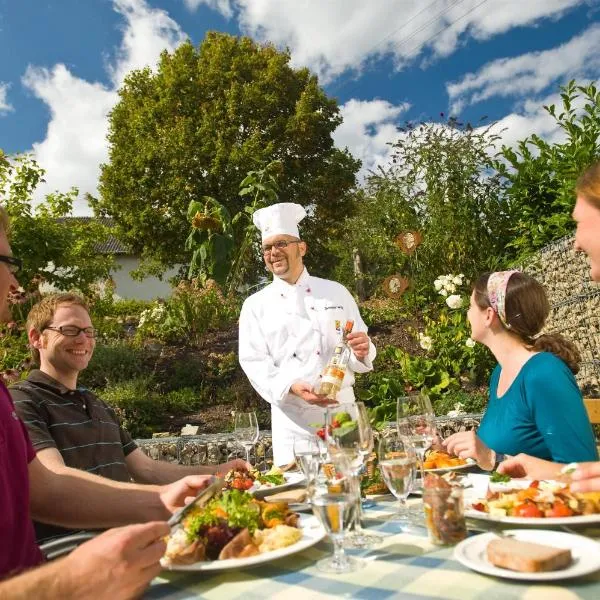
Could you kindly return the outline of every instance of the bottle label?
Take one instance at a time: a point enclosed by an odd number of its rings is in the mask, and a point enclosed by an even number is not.
[[[329,367],[324,374],[321,381],[329,383],[338,383],[343,381],[344,375],[344,370],[335,368],[333,367]]]

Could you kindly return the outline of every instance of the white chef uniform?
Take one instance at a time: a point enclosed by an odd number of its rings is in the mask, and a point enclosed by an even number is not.
[[[247,299],[243,304],[239,325],[239,361],[254,388],[272,407],[272,432],[274,463],[282,466],[293,460],[293,437],[307,436],[315,430],[311,425],[324,423],[324,409],[310,404],[288,391],[295,382],[304,382],[316,386],[337,342],[346,320],[354,320],[353,331],[367,331],[354,299],[344,286],[336,282],[313,277],[304,269],[296,283],[290,284],[275,276],[273,282]],[[253,221],[261,231],[263,241],[278,234],[286,234],[300,239],[298,224],[306,214],[303,207],[294,203],[280,203],[255,211]],[[337,400],[342,403],[353,402],[354,372],[369,372],[376,354],[375,347],[371,342],[367,357],[361,362],[352,354]]]

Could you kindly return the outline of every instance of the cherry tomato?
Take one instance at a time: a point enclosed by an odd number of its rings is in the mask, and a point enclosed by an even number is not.
[[[533,480],[529,486],[529,488],[539,488],[539,482],[538,480]]]
[[[481,512],[485,512],[485,507],[483,503],[477,503],[472,505],[472,508]]]
[[[556,517],[565,517],[573,515],[573,510],[568,506],[561,502],[556,501],[553,506],[553,507],[545,511],[545,516],[549,518]]]
[[[521,504],[514,507],[512,511],[512,516],[532,518],[539,518],[543,517],[543,514],[539,508],[534,504],[529,502],[527,503]]]

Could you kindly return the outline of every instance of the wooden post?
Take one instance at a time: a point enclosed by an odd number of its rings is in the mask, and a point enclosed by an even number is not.
[[[354,247],[353,252],[353,257],[354,273],[356,284],[356,292],[358,297],[360,301],[366,300],[366,295],[364,283],[364,274],[363,274],[361,257],[358,249]]]

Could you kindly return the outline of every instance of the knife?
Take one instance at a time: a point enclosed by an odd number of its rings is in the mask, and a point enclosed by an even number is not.
[[[178,525],[191,509],[195,507],[200,502],[209,500],[220,492],[225,485],[225,481],[222,479],[214,476],[211,478],[211,482],[207,487],[202,489],[192,501],[175,512],[167,522],[167,523],[172,529]]]

